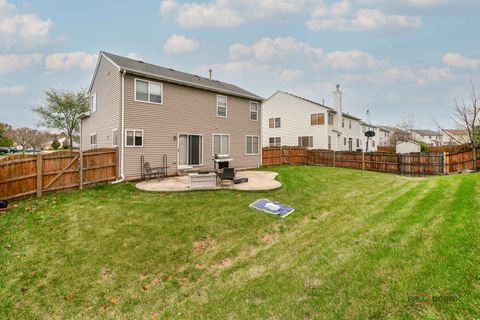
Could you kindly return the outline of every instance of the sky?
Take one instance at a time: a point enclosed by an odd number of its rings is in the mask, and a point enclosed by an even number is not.
[[[26,1],[0,0],[0,122],[6,122],[15,127],[35,127],[38,119],[31,108],[44,103],[44,90],[81,90],[89,87],[99,52],[105,51],[207,77],[210,67],[216,80],[233,83],[265,98],[281,89],[332,106],[334,85],[341,84],[344,111],[365,119],[366,110],[370,110],[372,123],[394,125],[414,115],[418,128],[434,128],[435,121],[446,127],[451,126],[450,113],[455,100],[468,99],[470,92],[470,76],[480,92],[480,43],[477,38],[480,27],[480,0],[342,0],[338,1],[306,0],[181,0],[93,1],[36,0]]]

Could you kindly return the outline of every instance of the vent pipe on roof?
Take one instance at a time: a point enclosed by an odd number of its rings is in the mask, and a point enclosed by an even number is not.
[[[212,69],[209,69],[209,79],[211,82],[212,78]]]

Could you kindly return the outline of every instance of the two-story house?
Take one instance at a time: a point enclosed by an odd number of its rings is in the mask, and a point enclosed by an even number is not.
[[[214,154],[228,155],[231,159],[230,166],[240,169],[261,166],[261,108],[262,98],[235,85],[174,70],[104,52],[101,52],[89,91],[91,102],[90,112],[81,117],[81,150],[104,147],[117,147],[119,151],[119,176],[126,179],[136,179],[140,177],[141,168],[140,159],[142,155],[153,167],[162,164],[163,155],[167,155],[170,174],[189,169],[212,169]]]
[[[420,142],[422,142],[430,146],[440,146],[442,143],[442,136],[440,132],[429,130],[412,130],[412,135],[414,140]]]
[[[282,91],[278,91],[263,103],[262,126],[262,146],[266,147],[287,146],[298,146],[316,149],[325,149],[338,151],[343,150],[356,150],[361,148],[361,139],[359,135],[360,119],[342,111],[342,93],[338,85],[334,93],[334,108],[329,107],[322,103],[317,102]]]

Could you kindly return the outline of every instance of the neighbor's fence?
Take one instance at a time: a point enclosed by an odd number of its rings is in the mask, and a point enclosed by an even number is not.
[[[401,154],[377,152],[368,152],[370,153],[343,151],[337,152],[326,150],[310,150],[300,147],[276,147],[262,149],[263,166],[290,164],[322,165],[356,169],[410,175],[435,175],[446,174],[466,170],[475,170],[474,165],[474,155],[472,150],[464,151],[450,154],[442,153],[419,153]],[[480,159],[476,159],[478,163],[477,168],[480,168]]]
[[[98,183],[115,180],[117,175],[117,149],[104,148],[106,149],[96,149],[85,151],[62,151],[45,154],[33,155],[14,155],[0,160],[0,199],[10,199],[24,196],[35,195],[40,196],[44,193],[48,192],[80,188]]]

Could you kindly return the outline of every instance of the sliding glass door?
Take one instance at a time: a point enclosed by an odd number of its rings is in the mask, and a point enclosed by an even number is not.
[[[197,135],[179,134],[178,157],[178,166],[186,166],[199,165],[203,164],[203,138],[201,135]]]

